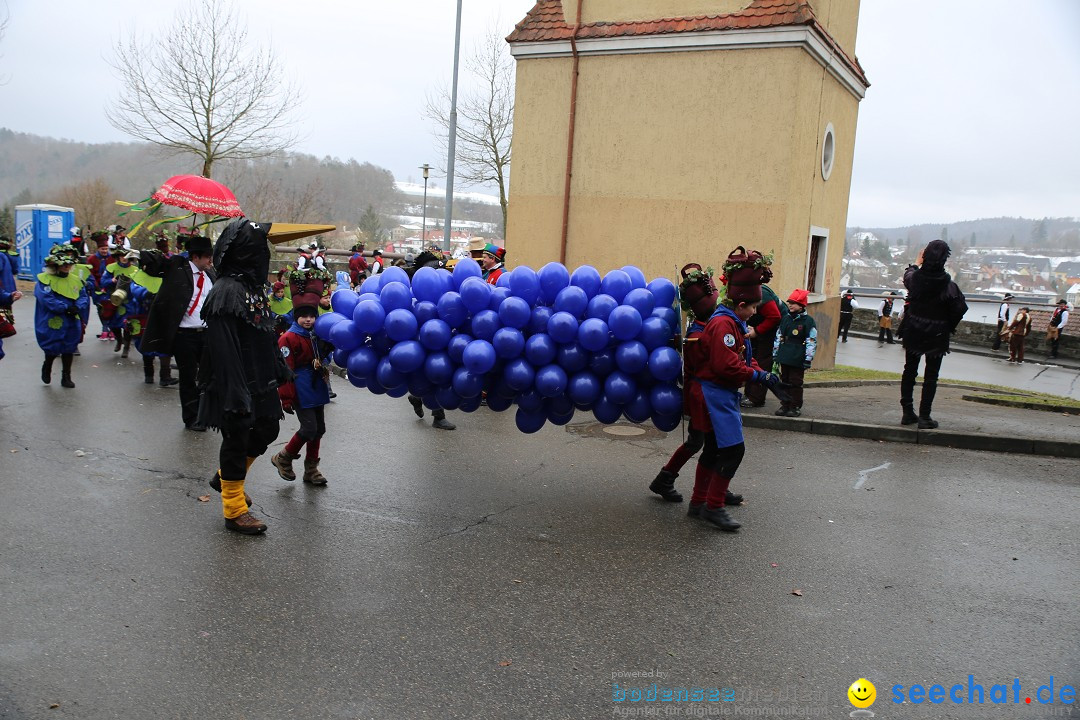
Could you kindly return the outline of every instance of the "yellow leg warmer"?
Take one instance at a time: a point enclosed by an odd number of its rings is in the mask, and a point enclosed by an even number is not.
[[[233,519],[243,514],[248,512],[249,508],[245,500],[244,485],[244,480],[229,480],[221,479],[221,494],[223,509],[223,514],[226,519]]]

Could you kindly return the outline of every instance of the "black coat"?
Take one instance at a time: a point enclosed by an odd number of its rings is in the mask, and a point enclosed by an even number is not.
[[[194,289],[193,274],[187,257],[180,255],[168,257],[157,251],[143,251],[140,255],[140,266],[143,271],[154,277],[162,278],[162,284],[150,308],[142,341],[142,351],[171,355],[176,334],[183,316],[192,300]],[[216,272],[211,268],[206,273],[211,282],[216,282]]]
[[[934,358],[949,353],[950,337],[968,309],[964,296],[943,267],[925,264],[922,268],[912,265],[907,268],[904,277],[904,284],[908,291],[908,304],[903,317],[903,346],[907,352]]]

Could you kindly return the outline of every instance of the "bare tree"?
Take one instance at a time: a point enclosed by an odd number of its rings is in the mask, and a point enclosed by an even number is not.
[[[76,221],[83,227],[84,236],[88,241],[91,230],[104,229],[107,225],[116,221],[118,210],[115,201],[117,197],[116,192],[105,179],[100,177],[60,188],[56,194],[58,204],[74,208]]]
[[[116,102],[105,110],[112,126],[133,137],[156,144],[172,154],[194,153],[203,162],[202,175],[209,178],[216,160],[260,158],[280,153],[295,145],[298,137],[291,130],[291,110],[298,104],[299,90],[285,79],[283,69],[271,48],[263,49],[253,45],[228,0],[200,0],[178,10],[175,20],[158,36],[146,37],[133,33],[115,44],[112,64],[123,86]]]
[[[466,61],[466,68],[477,80],[476,90],[459,97],[456,154],[456,178],[469,185],[495,184],[498,188],[502,213],[502,230],[505,237],[507,211],[508,173],[510,166],[514,103],[514,65],[505,41],[493,25]],[[436,135],[445,150],[448,146],[451,102],[449,90],[443,88],[428,98],[425,114],[436,126]]]
[[[6,2],[0,10],[0,41],[2,41],[6,33],[6,32],[10,18]],[[4,74],[0,74],[0,85],[6,84],[9,78]]]
[[[317,177],[302,186],[293,179],[286,179],[286,169],[264,164],[249,162],[226,163],[225,175],[226,183],[233,191],[248,217],[263,222],[326,222],[328,211],[323,182]]]

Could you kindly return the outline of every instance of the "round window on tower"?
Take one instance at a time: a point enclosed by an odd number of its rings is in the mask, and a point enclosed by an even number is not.
[[[821,167],[822,178],[827,181],[831,174],[833,167],[835,152],[835,141],[833,125],[830,122],[826,127],[822,144]]]

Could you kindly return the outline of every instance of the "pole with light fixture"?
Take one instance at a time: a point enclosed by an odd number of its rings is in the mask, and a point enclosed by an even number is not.
[[[456,150],[458,81],[462,7],[462,0],[458,0],[456,17],[454,58],[451,101],[450,121],[448,131],[448,150],[447,167],[445,221],[443,250],[448,253],[451,249],[452,215]]]
[[[426,245],[426,205],[427,191],[430,167],[429,164],[426,163],[420,167],[423,173],[424,184],[422,232],[421,241],[422,250]]]

